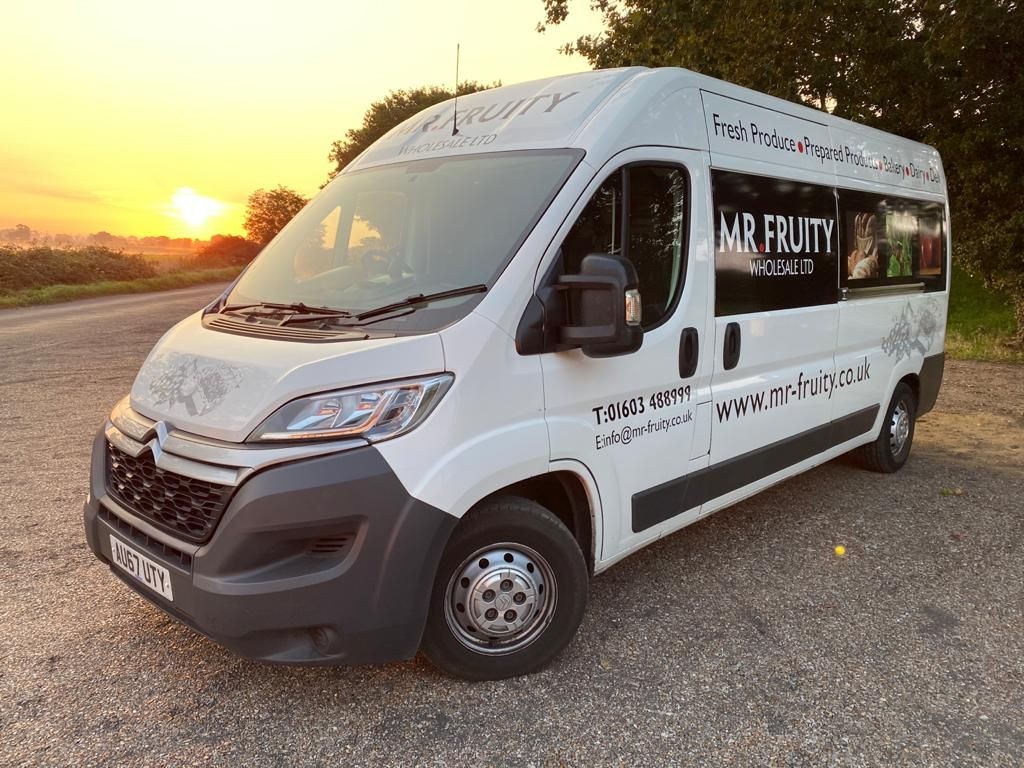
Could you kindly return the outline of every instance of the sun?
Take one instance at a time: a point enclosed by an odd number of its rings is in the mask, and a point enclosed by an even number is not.
[[[225,205],[214,199],[199,194],[189,187],[182,187],[173,194],[171,199],[172,207],[172,215],[179,219],[192,228],[198,228],[202,226],[210,219],[221,214],[225,209]]]

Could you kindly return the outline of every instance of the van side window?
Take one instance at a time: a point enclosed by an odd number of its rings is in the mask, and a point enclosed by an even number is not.
[[[926,290],[943,290],[945,286],[945,262],[944,209],[941,204],[899,197],[872,194],[849,190],[839,190],[839,202],[842,224],[842,253],[844,257],[841,272],[843,285],[852,289],[875,286],[924,283]]]
[[[621,255],[622,191],[622,172],[616,172],[603,183],[593,196],[579,217],[562,245],[562,251],[566,272],[570,274],[579,272],[581,262],[586,255],[593,253],[604,253]]]
[[[636,268],[643,305],[643,327],[648,328],[659,323],[668,313],[683,284],[686,260],[686,205],[688,177],[682,168],[665,165],[632,165],[622,169],[609,176],[593,196],[562,244],[562,254],[565,272],[578,273],[583,258],[592,252],[620,255],[630,259]]]
[[[790,179],[781,179],[714,169],[712,179],[715,264],[715,313],[717,317],[833,304],[838,301],[838,233],[835,189],[831,187]]]
[[[635,266],[638,274],[643,305],[643,325],[647,326],[657,323],[667,314],[681,281],[684,265],[684,200],[686,189],[686,177],[676,168],[652,166],[636,166],[629,169],[628,204],[628,241],[626,253]]]

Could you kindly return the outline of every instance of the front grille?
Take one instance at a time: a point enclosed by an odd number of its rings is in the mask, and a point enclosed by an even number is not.
[[[188,477],[157,467],[151,452],[147,449],[136,458],[107,443],[107,489],[111,496],[131,511],[174,535],[193,543],[203,543],[210,538],[226,507],[233,488]]]
[[[322,557],[330,557],[341,558],[350,548],[354,537],[350,535],[337,535],[335,536],[325,537],[314,540],[310,543],[308,550],[311,555]]]

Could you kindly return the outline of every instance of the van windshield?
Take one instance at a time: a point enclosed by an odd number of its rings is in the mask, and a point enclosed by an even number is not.
[[[433,331],[464,316],[480,300],[483,290],[493,284],[583,155],[575,150],[540,150],[415,160],[341,175],[333,181],[280,232],[253,262],[226,299],[225,306],[240,307],[262,303],[338,309],[355,316],[414,296],[450,292],[456,295],[418,304],[399,313],[374,313],[374,327],[405,332]],[[478,290],[466,292],[455,290],[476,285]]]

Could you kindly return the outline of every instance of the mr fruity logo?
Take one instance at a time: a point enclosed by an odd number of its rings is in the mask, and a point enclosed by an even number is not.
[[[765,213],[759,215],[748,212],[731,213],[720,211],[717,250],[720,254],[756,254],[765,258],[752,258],[748,261],[751,277],[766,277],[813,274],[815,263],[813,255],[825,252],[834,252],[832,246],[836,220],[831,218]]]
[[[717,170],[712,170],[715,233],[716,311],[718,316],[825,304],[834,301],[838,288],[838,228],[834,190],[830,187]]]
[[[454,102],[439,111],[420,118],[415,118],[393,129],[389,136],[408,137],[398,151],[399,155],[413,155],[444,150],[449,151],[489,145],[498,139],[497,131],[511,122],[527,117],[541,118],[557,110],[574,97],[580,95],[580,91],[550,92],[517,99],[510,99],[479,104],[470,99],[469,105],[461,103],[458,113]],[[432,136],[439,136],[444,138],[428,138]]]

